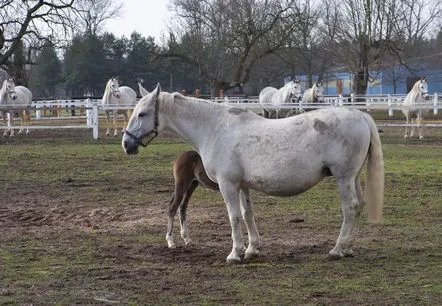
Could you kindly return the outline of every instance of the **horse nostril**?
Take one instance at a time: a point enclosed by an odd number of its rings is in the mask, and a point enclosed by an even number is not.
[[[125,142],[124,140],[123,145],[125,149],[127,149],[127,145],[128,145],[126,140]]]

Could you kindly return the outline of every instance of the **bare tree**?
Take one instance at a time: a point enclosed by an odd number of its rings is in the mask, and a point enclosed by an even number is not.
[[[202,81],[210,84],[213,89],[228,89],[240,86],[249,80],[251,71],[257,61],[287,46],[292,33],[296,28],[297,16],[294,7],[294,0],[273,1],[257,0],[173,0],[172,4],[177,17],[175,24],[171,26],[172,38],[166,56],[179,58],[197,67]]]
[[[55,43],[60,39],[64,39],[63,34],[68,32],[69,24],[68,11],[71,10],[74,0],[26,1],[4,0],[0,2],[0,66],[7,68],[6,64],[19,46],[22,43],[27,46],[28,58],[31,58],[32,48],[39,48],[48,42]]]
[[[428,33],[435,20],[441,14],[441,1],[407,0],[327,0],[325,5],[324,22],[328,32],[333,34],[329,46],[335,50],[340,62],[344,63],[354,75],[353,92],[360,94],[365,94],[369,81],[374,80],[373,72],[381,71],[385,58],[393,54],[397,60],[405,64],[407,47],[414,41],[421,38]]]
[[[124,4],[116,4],[114,0],[76,0],[74,6],[75,10],[73,12],[73,16],[78,18],[77,20],[79,21],[74,29],[78,33],[86,33],[94,35],[98,34],[102,29],[102,27],[106,21],[113,18],[118,17]]]

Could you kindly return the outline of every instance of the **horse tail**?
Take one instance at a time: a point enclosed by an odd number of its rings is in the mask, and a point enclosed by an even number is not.
[[[380,138],[375,122],[370,115],[364,113],[364,118],[370,129],[370,135],[371,133],[369,150],[367,156],[367,170],[366,199],[368,210],[368,217],[369,221],[377,223],[381,221],[382,215],[382,210],[384,198],[384,164]]]

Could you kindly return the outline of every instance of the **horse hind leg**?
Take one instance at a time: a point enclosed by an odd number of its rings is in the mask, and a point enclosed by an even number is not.
[[[360,217],[364,203],[362,195],[359,177],[355,179],[347,180],[341,180],[338,183],[340,193],[343,216],[343,221],[341,227],[340,233],[335,246],[329,253],[329,259],[333,260],[335,259],[339,259],[353,255],[352,246],[356,234],[358,230],[359,222]]]

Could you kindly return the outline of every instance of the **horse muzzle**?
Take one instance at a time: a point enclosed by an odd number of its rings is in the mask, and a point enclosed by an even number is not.
[[[124,136],[122,142],[123,149],[127,155],[134,155],[138,154],[139,151],[138,148],[139,147],[137,143],[133,141],[125,139],[124,140]]]

